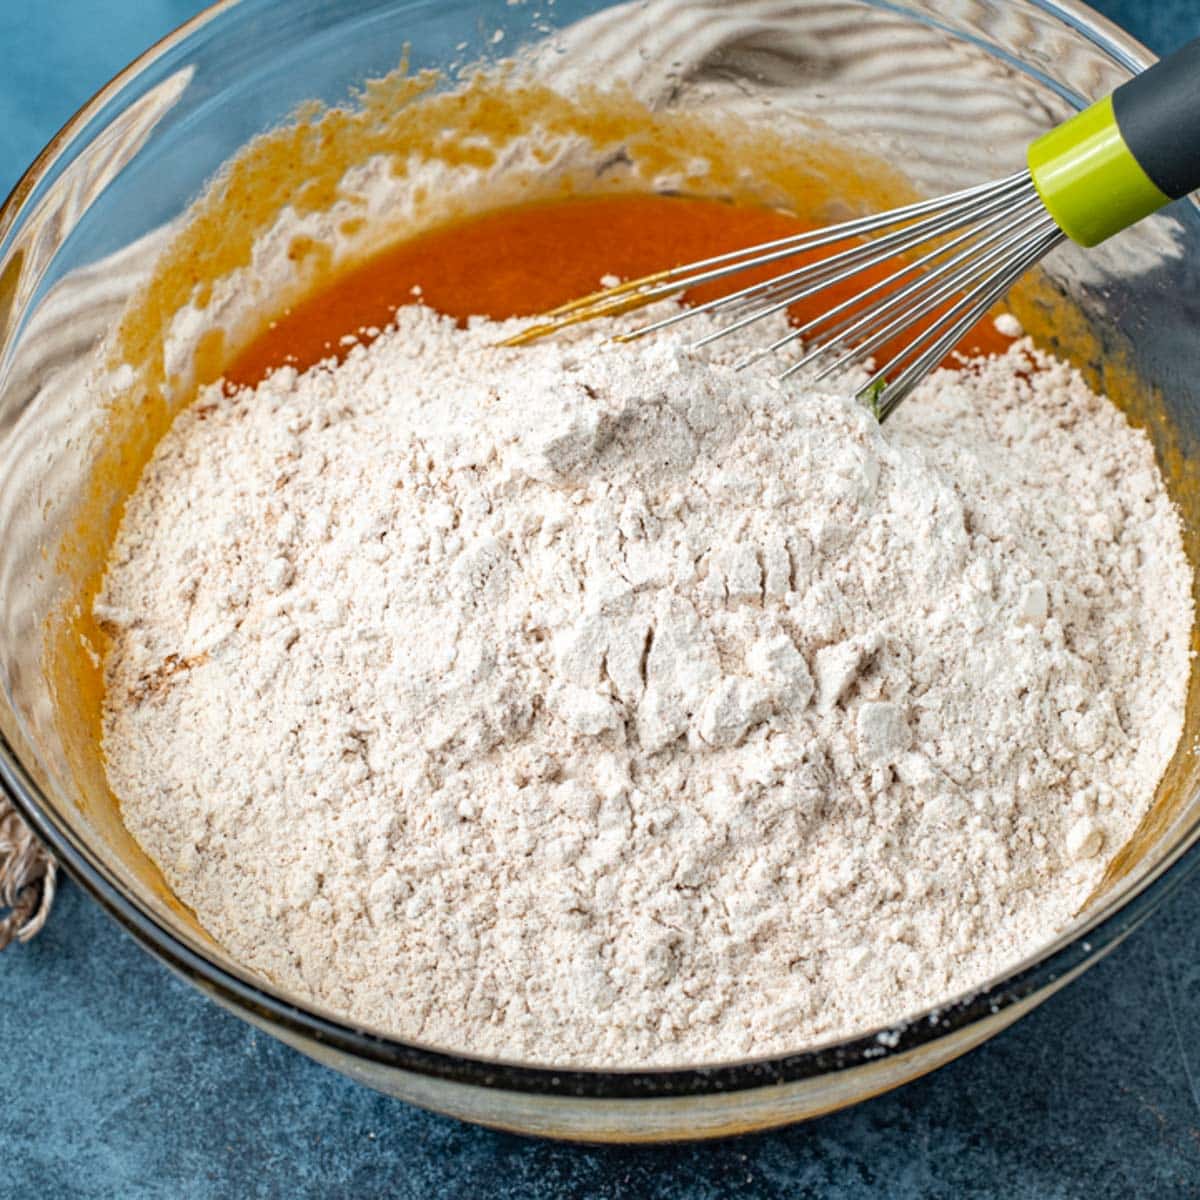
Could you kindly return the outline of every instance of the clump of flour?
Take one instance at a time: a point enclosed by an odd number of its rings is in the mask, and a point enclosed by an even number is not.
[[[517,350],[495,347],[505,329],[479,320],[464,330],[420,307],[407,307],[392,330],[336,368],[277,372],[253,393],[209,388],[164,439],[128,507],[96,612],[112,633],[103,751],[128,826],[207,929],[248,966],[322,1004],[402,1037],[476,1053],[567,1065],[675,1064],[785,1051],[894,1021],[1009,968],[1069,923],[1146,810],[1181,731],[1192,612],[1180,531],[1145,438],[1066,367],[1020,344],[1007,355],[933,377],[885,430],[847,397],[777,384],[772,361],[738,373],[728,364],[766,335],[758,328],[698,356],[666,335],[619,347],[590,332]]]

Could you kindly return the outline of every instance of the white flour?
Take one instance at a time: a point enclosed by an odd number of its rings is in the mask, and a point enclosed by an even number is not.
[[[208,390],[164,440],[129,506],[97,611],[112,631],[104,748],[127,824],[207,929],[248,966],[332,1009],[404,1037],[477,1053],[559,1064],[674,1064],[784,1051],[894,1021],[1009,968],[1068,924],[1147,808],[1181,731],[1192,609],[1180,529],[1144,438],[1065,366],[1044,359],[1030,376],[1027,345],[965,373],[939,373],[885,431],[850,400],[775,384],[776,362],[736,375],[725,363],[769,335],[759,328],[696,357],[666,338],[612,348],[600,331],[517,350],[495,349],[500,327],[481,322],[465,331],[421,308],[405,308],[397,328],[335,370],[280,371],[251,395]]]

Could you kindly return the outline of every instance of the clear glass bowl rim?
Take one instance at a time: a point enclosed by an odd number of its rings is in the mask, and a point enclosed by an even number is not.
[[[7,739],[0,733],[0,784],[21,816],[56,857],[67,873],[148,951],[215,1000],[269,1029],[383,1066],[461,1084],[540,1095],[612,1100],[713,1095],[810,1079],[879,1062],[951,1036],[1032,997],[1049,994],[1113,948],[1200,867],[1200,817],[1184,829],[1164,858],[1124,891],[1100,905],[1086,919],[1000,979],[977,991],[908,1017],[881,1042],[878,1030],[792,1054],[691,1067],[598,1069],[558,1068],[452,1053],[384,1036],[297,1003],[265,982],[210,960],[162,925],[122,887],[90,849],[44,803],[39,789]],[[245,0],[218,0],[146,50],[84,104],[40,152],[0,207],[0,244],[17,225],[26,202],[93,118],[147,67]],[[1130,72],[1147,68],[1157,57],[1125,31],[1078,0],[1028,0],[1032,5],[1082,36]]]

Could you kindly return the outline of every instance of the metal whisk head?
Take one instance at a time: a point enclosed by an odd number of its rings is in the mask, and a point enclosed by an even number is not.
[[[868,399],[881,421],[936,366],[1026,271],[1066,237],[1041,200],[1028,171],[1007,178],[904,207],[734,251],[630,281],[576,300],[546,314],[546,320],[509,340],[510,345],[523,344],[573,324],[632,311],[749,269],[760,268],[841,243],[850,243],[822,257],[620,335],[618,340],[629,341],[707,312],[729,315],[728,323],[693,343],[697,348],[879,267],[894,269],[736,364],[740,368],[800,340],[802,356],[788,365],[781,379],[806,370],[813,382],[871,358],[881,349],[902,341],[902,347],[874,367],[857,395]]]

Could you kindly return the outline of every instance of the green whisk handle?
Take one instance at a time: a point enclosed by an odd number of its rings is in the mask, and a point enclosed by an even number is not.
[[[1200,42],[1198,38],[1117,89],[1114,93],[1039,138],[1029,148],[1028,163],[1035,186],[1052,216],[1067,235],[1084,246],[1093,246],[1176,199],[1200,187]]]

